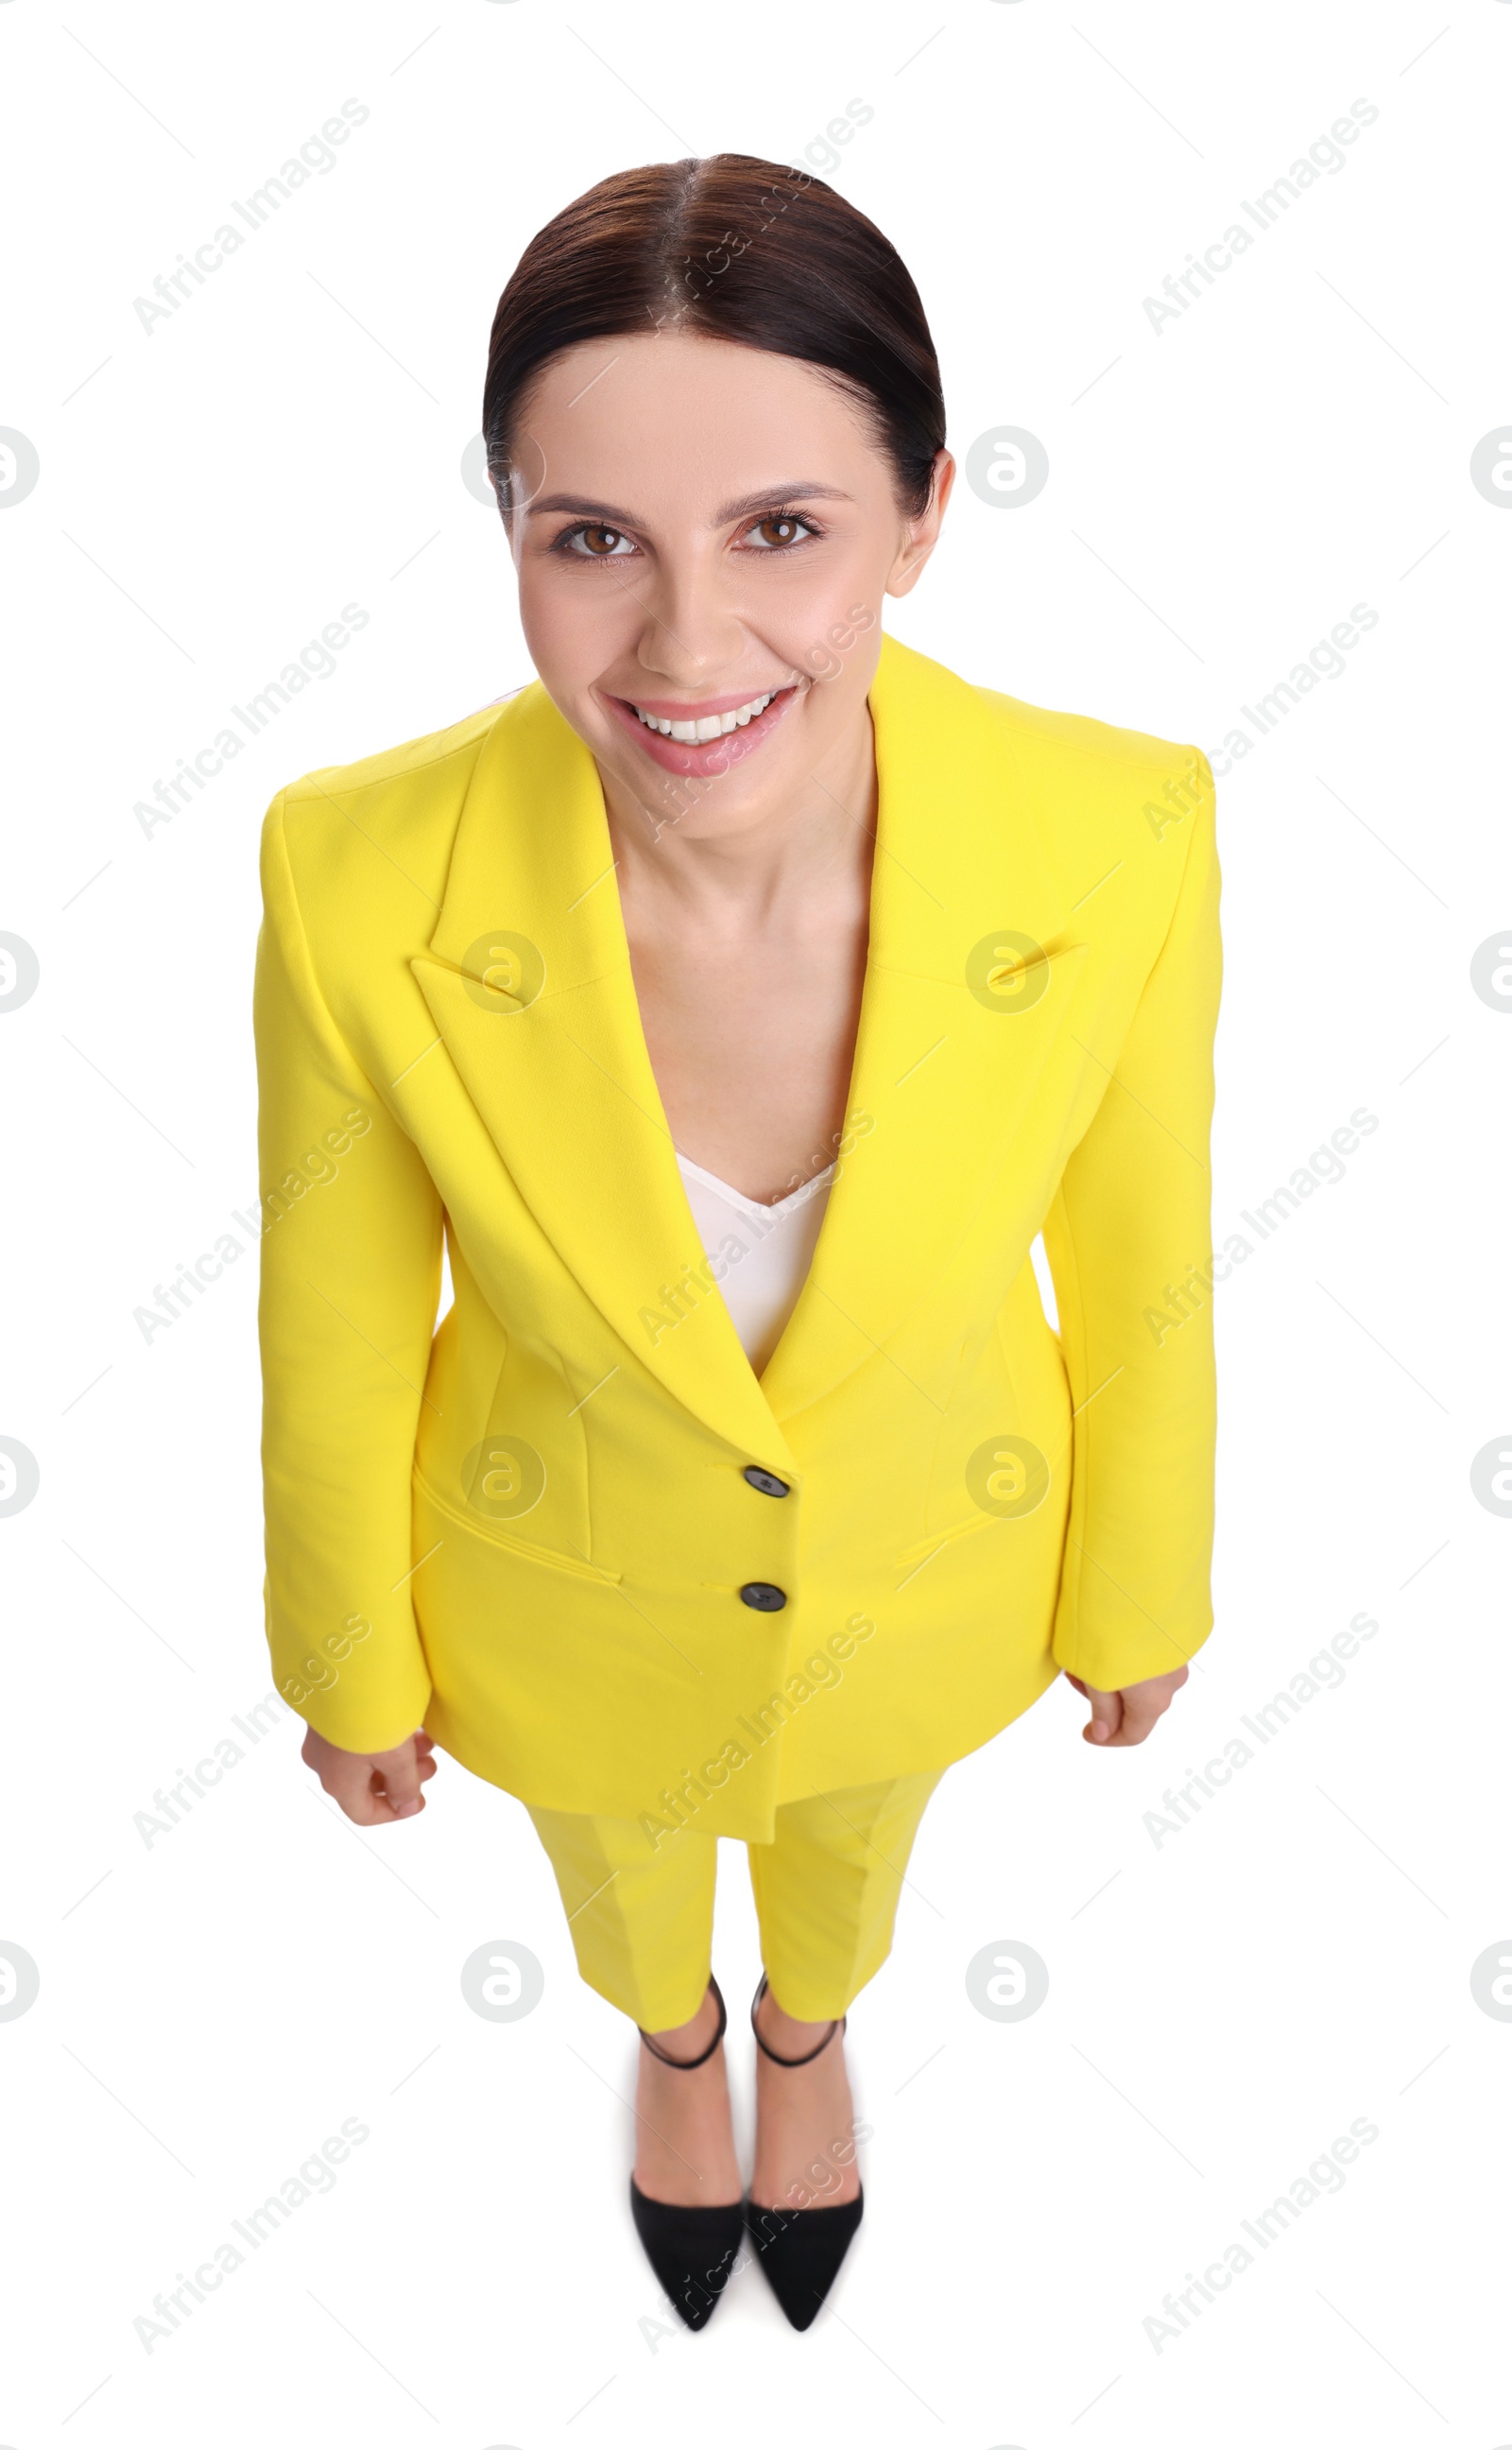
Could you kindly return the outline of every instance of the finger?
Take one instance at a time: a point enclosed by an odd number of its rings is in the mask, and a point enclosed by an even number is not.
[[[337,1801],[344,1816],[359,1825],[369,1826],[389,1820],[394,1817],[385,1796],[373,1791],[371,1762],[363,1757],[338,1754],[322,1768],[320,1781],[325,1793]]]
[[[395,1818],[385,1797],[363,1788],[356,1788],[336,1798],[345,1817],[359,1826],[375,1826],[387,1823]]]
[[[1145,1740],[1168,1706],[1170,1697],[1147,1685],[1134,1687],[1124,1695],[1121,1726],[1111,1740],[1121,1745],[1135,1745]]]
[[[372,1757],[371,1764],[373,1779],[386,1800],[395,1818],[410,1817],[423,1808],[420,1770],[412,1739],[392,1751]]]
[[[1123,1697],[1119,1692],[1105,1693],[1090,1688],[1087,1693],[1092,1714],[1083,1731],[1084,1740],[1096,1745],[1105,1745],[1116,1741],[1123,1716]]]

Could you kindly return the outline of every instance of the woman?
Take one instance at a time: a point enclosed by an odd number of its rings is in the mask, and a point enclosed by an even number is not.
[[[351,1818],[371,1825],[420,1811],[436,1746],[524,1801],[554,1866],[583,1977],[642,2030],[631,2207],[653,2265],[691,2328],[708,2320],[747,2230],[791,2323],[812,2321],[863,2210],[842,2033],[850,2004],[885,1957],[911,1841],[941,1771],[1006,1726],[1062,1672],[1090,1701],[1092,1741],[1142,1741],[1208,1633],[1214,1418],[1207,1157],[1219,962],[1212,775],[1199,752],[1006,699],[883,637],[882,600],[910,592],[932,553],[954,480],[934,348],[913,282],[882,233],[820,182],[727,154],[611,177],[536,235],[501,297],[492,338],[483,424],[536,682],[446,731],[289,787],[267,815],[258,976],[268,1633],[279,1688],[309,1723],[303,1756]],[[732,2144],[709,1936],[717,1837],[746,1840],[762,1937],[755,2169],[744,2190]],[[1042,1229],[1060,1329],[1046,1326],[1029,1252]],[[436,1330],[443,1232],[456,1299]]]

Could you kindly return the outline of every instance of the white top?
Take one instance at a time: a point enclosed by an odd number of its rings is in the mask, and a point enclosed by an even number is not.
[[[794,1308],[810,1264],[836,1169],[833,1162],[789,1196],[769,1205],[751,1198],[678,1153],[677,1161],[709,1271],[715,1278],[750,1364],[759,1376],[770,1358]]]

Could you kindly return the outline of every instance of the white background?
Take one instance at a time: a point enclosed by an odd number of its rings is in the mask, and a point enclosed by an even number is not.
[[[1476,2005],[1470,1965],[1509,1935],[1506,1593],[1512,1525],[1474,1498],[1471,1459],[1507,1429],[1503,1122],[1509,1019],[1471,990],[1471,955],[1506,924],[1507,510],[1471,485],[1471,449],[1512,414],[1504,240],[1512,7],[1503,0],[1276,0],[1265,10],[1043,0],[646,9],[499,0],[268,1],[236,12],[0,0],[7,159],[4,423],[36,447],[35,490],[5,504],[9,849],[0,925],[36,949],[40,987],[0,1019],[9,1146],[3,1430],[38,1458],[40,1493],[0,1525],[7,1579],[1,1934],[41,1968],[37,2004],[0,2028],[7,2142],[0,2434],[15,2449],[180,2440],[558,2445],[864,2440],[1030,2450],[1194,2441],[1498,2445],[1512,2439],[1506,2355],[1509,2025]],[[1144,1750],[1097,1756],[1066,1686],[946,1779],[923,1826],[892,1959],[852,2016],[869,2217],[824,2317],[799,2339],[751,2270],[698,2339],[666,2327],[625,2211],[633,2037],[576,1978],[550,1873],[520,1805],[444,1760],[417,1826],[358,1834],[314,1788],[287,1714],[170,1833],[145,1845],[133,1818],[265,1694],[252,1254],[148,1342],[132,1314],[256,1199],[250,1002],[259,820],[284,781],[447,724],[529,678],[498,521],[462,484],[494,300],[529,236],[612,168],[725,147],[793,161],[853,97],[872,107],[832,175],[901,249],[934,324],[957,452],[1003,422],[1043,440],[1051,480],[1033,504],[994,509],[960,486],[935,565],[891,626],[972,680],[1208,749],[1361,602],[1378,622],[1219,782],[1226,949],[1213,1211],[1220,1239],[1363,1106],[1378,1128],[1222,1288],[1217,1629],[1174,1710]],[[348,2117],[371,2130],[339,2176],[148,2355],[132,2325]],[[371,114],[320,176],[150,333],[132,307],[351,96]],[[1158,1847],[1143,1819],[1357,1613],[1379,1624],[1348,1671]],[[369,625],[180,815],[147,832],[133,809],[351,602]],[[1158,333],[1142,305],[1361,97],[1380,115],[1281,220]],[[1231,2289],[1156,2348],[1143,2324],[1359,2118],[1379,2136]],[[740,1851],[726,1848],[717,1950],[745,2104],[755,1936]],[[505,1937],[540,1956],[546,1996],[522,2023],[487,2024],[462,1999],[464,1957]],[[1049,1999],[1028,2022],[989,2022],[966,1997],[967,1959],[1014,1939],[1046,1959]]]

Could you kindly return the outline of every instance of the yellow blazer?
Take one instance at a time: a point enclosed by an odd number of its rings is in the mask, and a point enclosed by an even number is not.
[[[288,786],[266,814],[257,971],[267,1634],[279,1689],[318,1731],[351,1750],[385,1749],[420,1725],[467,1767],[531,1803],[769,1840],[779,1801],[948,1763],[991,1739],[1066,1668],[1108,1690],[1176,1667],[1208,1635],[1215,1412],[1209,1272],[1212,1048],[1221,972],[1212,775],[1199,751],[1007,699],[886,638],[871,694],[880,789],[869,947],[844,1137],[810,1275],[766,1371],[754,1375],[699,1246],[640,1023],[596,767],[539,684],[437,734]],[[1056,1285],[1059,1334],[1046,1324],[1029,1250],[1041,1228]],[[455,1300],[436,1328],[444,1230]]]

